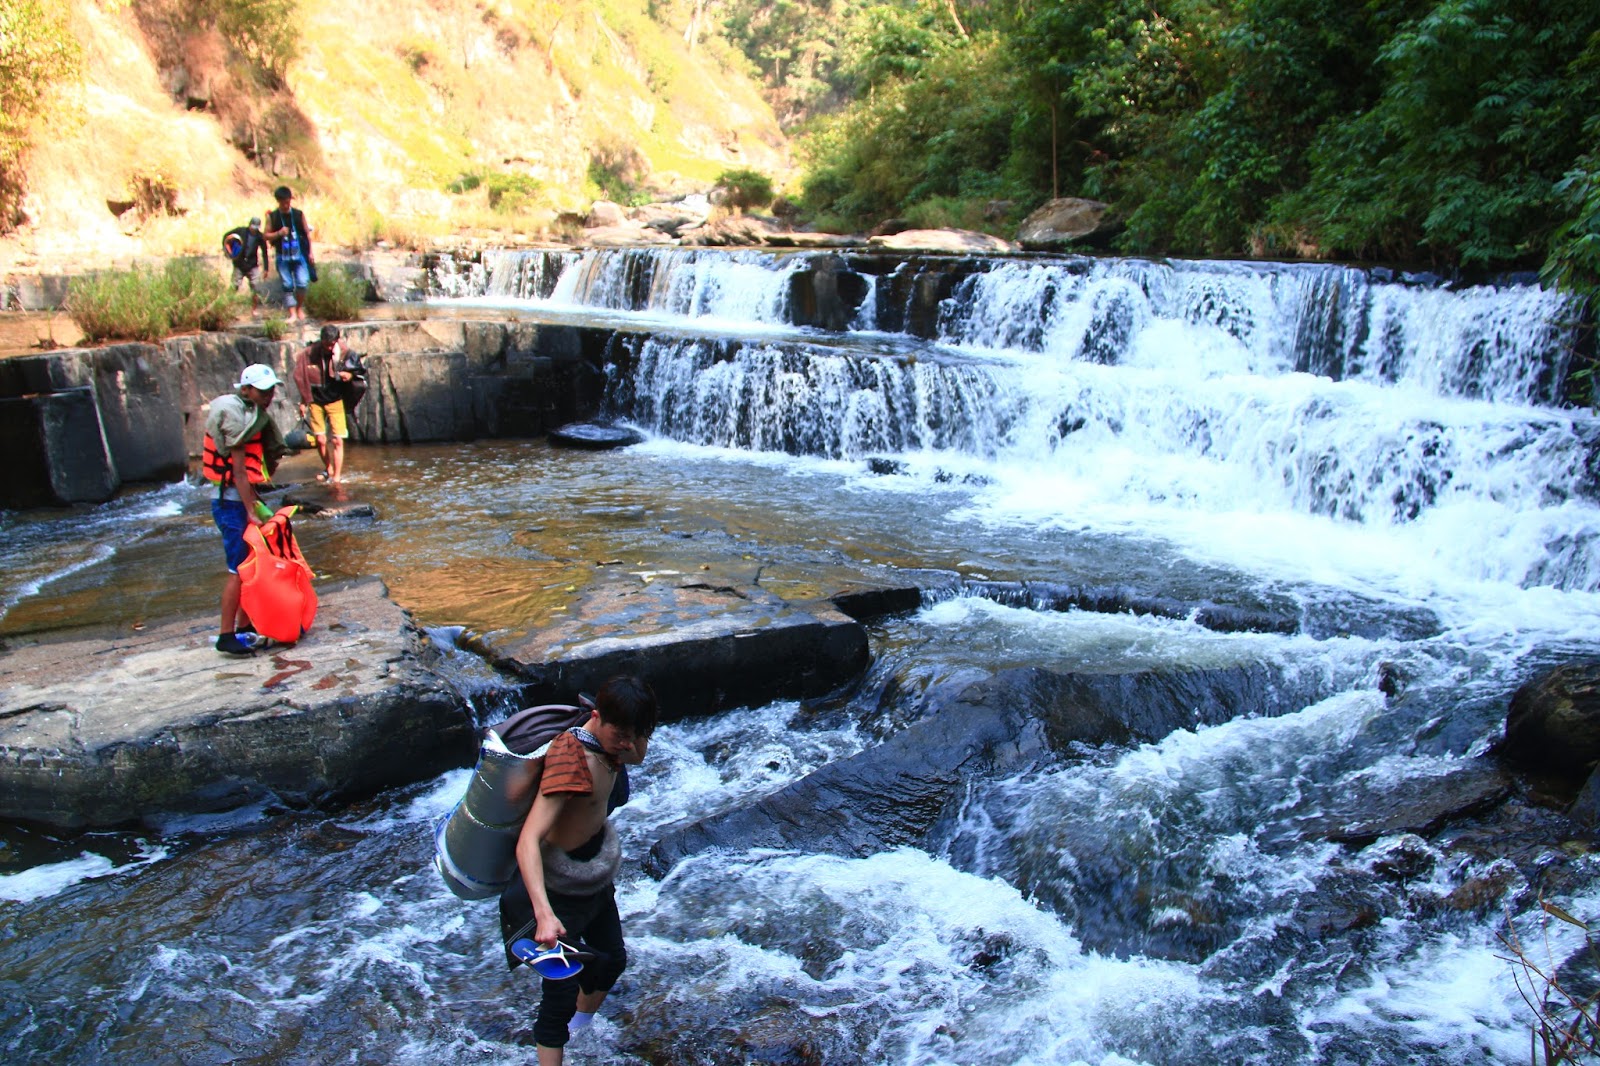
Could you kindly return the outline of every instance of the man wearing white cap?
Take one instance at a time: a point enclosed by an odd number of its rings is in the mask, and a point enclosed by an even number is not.
[[[216,398],[209,406],[203,445],[203,475],[220,486],[218,496],[212,503],[213,516],[222,536],[228,572],[221,599],[221,623],[215,649],[229,655],[248,655],[264,644],[240,607],[241,583],[237,571],[249,554],[243,535],[249,525],[258,525],[271,513],[257,497],[256,486],[270,484],[270,476],[280,457],[289,452],[268,412],[280,380],[271,368],[263,364],[245,366],[234,392]]]

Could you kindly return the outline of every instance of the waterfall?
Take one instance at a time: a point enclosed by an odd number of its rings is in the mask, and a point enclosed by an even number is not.
[[[1336,265],[1160,261],[1063,257],[981,260],[630,249],[539,257],[541,277],[561,274],[534,306],[605,309],[683,323],[653,335],[619,336],[606,411],[661,437],[698,445],[851,461],[892,458],[896,467],[988,485],[990,506],[1033,522],[1154,531],[1214,553],[1218,529],[1237,538],[1239,515],[1329,544],[1338,530],[1362,530],[1366,546],[1464,579],[1581,590],[1600,589],[1599,426],[1592,414],[1557,407],[1577,333],[1576,310],[1563,295],[1532,284],[1457,287]],[[851,331],[793,327],[791,295],[826,264],[863,278]],[[489,261],[489,278],[529,275],[530,252]]]

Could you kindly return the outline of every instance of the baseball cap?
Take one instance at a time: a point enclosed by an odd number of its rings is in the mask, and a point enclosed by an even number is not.
[[[279,379],[271,368],[264,364],[251,364],[245,368],[241,375],[236,387],[249,386],[264,391],[275,387],[281,383]]]
[[[261,219],[258,217],[251,217],[248,224],[253,227],[259,227],[261,223]]]

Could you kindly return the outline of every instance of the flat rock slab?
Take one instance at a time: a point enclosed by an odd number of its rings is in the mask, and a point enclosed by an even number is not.
[[[526,703],[559,702],[579,691],[591,692],[613,674],[629,673],[648,678],[660,698],[663,721],[705,714],[722,709],[821,695],[857,677],[869,663],[866,629],[826,601],[791,603],[760,587],[703,584],[675,576],[645,578],[629,574],[599,582],[576,596],[564,616],[531,633],[474,634],[463,639],[467,647],[526,681]]]
[[[215,618],[192,618],[165,622],[135,633],[11,645],[0,656],[0,817],[72,828],[118,825],[155,813],[204,813],[270,799],[299,807],[431,777],[447,768],[471,763],[477,734],[464,700],[420,663],[424,638],[375,578],[318,590],[322,601],[313,630],[296,645],[236,659],[214,651]]]

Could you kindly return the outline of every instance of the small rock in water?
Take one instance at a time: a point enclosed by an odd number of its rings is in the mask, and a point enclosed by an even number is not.
[[[550,431],[549,438],[552,443],[562,446],[598,450],[626,447],[643,441],[643,434],[628,427],[608,425],[597,423],[571,423]]]

